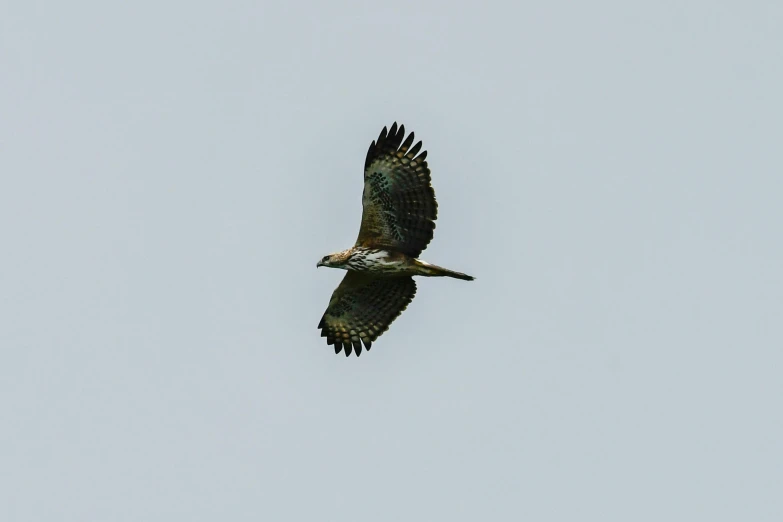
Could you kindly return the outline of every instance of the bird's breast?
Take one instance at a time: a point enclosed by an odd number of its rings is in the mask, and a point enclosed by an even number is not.
[[[408,265],[407,260],[404,256],[394,255],[384,250],[362,250],[353,254],[347,264],[348,268],[352,270],[380,273],[396,273],[405,271]]]

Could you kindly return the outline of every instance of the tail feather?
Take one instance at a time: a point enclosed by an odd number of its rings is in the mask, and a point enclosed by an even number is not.
[[[417,265],[421,270],[421,275],[433,277],[449,277],[467,281],[474,281],[474,277],[463,273],[451,270],[435,265],[430,264],[422,261],[417,260]]]
[[[446,269],[442,269],[442,273],[438,275],[454,278],[467,281],[474,281],[475,277],[459,272]]]

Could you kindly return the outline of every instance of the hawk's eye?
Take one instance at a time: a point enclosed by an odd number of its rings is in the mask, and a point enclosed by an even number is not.
[[[328,255],[323,257],[322,262],[327,262],[329,260],[330,256]]]

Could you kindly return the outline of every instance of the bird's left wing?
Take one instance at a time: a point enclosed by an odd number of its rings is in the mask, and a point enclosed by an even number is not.
[[[416,283],[411,276],[395,277],[380,277],[364,273],[349,271],[332,295],[329,305],[318,326],[321,330],[321,336],[326,337],[328,345],[333,345],[337,354],[344,348],[347,357],[351,354],[352,349],[356,352],[357,356],[361,354],[362,342],[368,351],[373,343],[405,309],[415,296],[416,290]]]
[[[432,240],[437,216],[437,204],[426,159],[427,151],[418,152],[423,148],[421,140],[414,145],[414,134],[410,133],[404,141],[405,129],[402,125],[398,127],[396,121],[389,130],[385,126],[377,140],[371,143],[365,161],[362,222],[356,245],[361,246],[392,249],[417,258]]]

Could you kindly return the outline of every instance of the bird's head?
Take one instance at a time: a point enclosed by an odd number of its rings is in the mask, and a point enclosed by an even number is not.
[[[326,266],[324,267],[341,268],[346,268],[346,264],[350,258],[350,250],[340,252],[331,254],[325,256],[317,263],[317,267]]]

